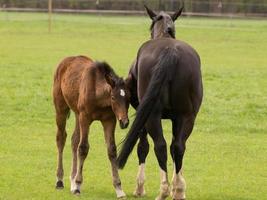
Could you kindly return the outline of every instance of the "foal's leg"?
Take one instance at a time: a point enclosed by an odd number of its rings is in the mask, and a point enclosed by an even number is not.
[[[72,162],[72,166],[70,179],[71,183],[71,192],[74,193],[75,187],[75,176],[77,172],[77,149],[79,144],[80,138],[79,118],[79,116],[77,114],[75,115],[76,119],[75,130],[74,130],[71,141],[72,151],[72,155],[73,157]]]
[[[58,159],[57,172],[57,179],[56,188],[58,189],[62,189],[64,188],[63,179],[64,174],[63,165],[63,152],[67,135],[66,130],[65,131],[67,117],[69,113],[69,109],[65,103],[61,108],[60,110],[59,107],[56,107],[56,117],[57,131],[56,140],[58,152],[58,156],[57,161]]]
[[[82,173],[83,167],[84,162],[88,154],[89,149],[88,136],[89,126],[91,123],[92,122],[90,118],[85,112],[81,112],[79,115],[80,134],[80,140],[77,151],[78,161],[77,169],[77,173],[75,177],[75,184],[73,188],[74,192],[72,193],[76,194],[80,194],[80,191],[81,185],[83,181],[83,177]]]
[[[112,171],[112,175],[113,185],[115,189],[117,197],[118,198],[122,198],[126,196],[124,192],[121,187],[121,181],[118,172],[117,163],[116,165],[117,152],[116,148],[114,132],[115,132],[116,120],[115,118],[111,118],[110,120],[102,121],[102,124],[104,128],[105,142],[106,140],[107,150],[108,155],[111,165]]]
[[[166,142],[163,136],[163,134],[160,115],[157,117],[149,118],[147,121],[146,125],[146,129],[152,138],[154,143],[154,149],[160,168],[160,174],[161,182],[160,189],[160,193],[156,199],[157,200],[165,200],[169,195],[169,184],[167,174],[167,151]]]
[[[139,168],[137,176],[137,185],[135,190],[133,194],[137,197],[141,197],[145,195],[144,183],[145,181],[145,161],[149,151],[149,144],[147,138],[147,133],[145,129],[146,128],[142,129],[139,137],[139,141],[137,149],[137,153],[139,161]]]
[[[182,200],[186,198],[185,194],[186,184],[185,179],[183,178],[181,169],[182,167],[182,162],[186,146],[185,145],[187,139],[191,133],[193,128],[195,117],[193,114],[189,114],[185,115],[178,116],[172,121],[173,127],[173,138],[172,143],[170,149],[171,153],[174,163],[174,171],[172,183],[172,198],[175,200]]]

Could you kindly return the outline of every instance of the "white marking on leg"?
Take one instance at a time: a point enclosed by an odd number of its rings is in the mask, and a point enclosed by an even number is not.
[[[160,172],[160,177],[161,181],[160,188],[160,193],[158,197],[157,196],[156,200],[164,200],[168,197],[170,193],[169,188],[168,177],[166,172],[161,169]]]
[[[134,193],[134,196],[141,197],[145,195],[144,183],[145,181],[145,163],[143,163],[139,165],[139,168],[137,176],[137,182],[136,189]]]
[[[76,190],[81,191],[81,184],[77,184],[75,181],[73,188],[73,194]]]
[[[161,183],[167,183],[168,181],[167,174],[164,170],[160,169],[160,173]]]
[[[117,198],[121,198],[126,196],[126,195],[122,189],[120,188],[115,188],[116,193],[117,197]]]
[[[142,184],[144,184],[145,180],[145,165],[143,162],[140,166],[139,164],[139,168],[137,178],[137,183],[141,185]]]
[[[63,183],[63,178],[58,178],[57,176],[56,181],[59,182],[57,181],[62,181]]]
[[[175,164],[173,164],[174,168],[173,172],[172,185],[172,191],[171,189],[172,194],[171,195],[173,199],[184,199],[186,198],[185,193],[186,187],[186,183],[184,178],[182,174],[182,169],[180,170],[178,174],[176,174],[176,171]]]
[[[81,184],[77,184],[75,180],[75,178],[71,178],[71,175],[70,177],[71,187],[70,191],[72,191],[70,192],[74,194],[75,190],[77,190],[81,191]]]
[[[70,190],[73,194],[75,190],[75,181],[74,177],[73,180],[71,176],[70,175],[70,180],[71,186]]]

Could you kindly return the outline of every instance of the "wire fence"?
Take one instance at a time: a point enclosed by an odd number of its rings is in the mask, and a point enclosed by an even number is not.
[[[144,9],[143,5],[145,4],[155,10],[176,11],[181,5],[182,0],[53,0],[52,2],[54,10],[59,12],[64,10],[70,12],[96,12],[107,11],[107,13],[122,13],[129,14],[133,13],[140,14]],[[231,15],[254,16],[260,16],[267,17],[267,0],[184,0],[185,9],[184,12],[189,14],[208,15],[215,16],[231,14]],[[0,0],[0,5],[3,10],[20,10],[43,11],[47,10],[48,4],[48,0]]]

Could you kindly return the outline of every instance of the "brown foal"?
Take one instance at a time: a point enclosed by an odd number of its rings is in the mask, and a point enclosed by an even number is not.
[[[82,171],[84,162],[87,156],[89,149],[88,136],[90,124],[95,120],[101,121],[104,129],[105,140],[107,147],[108,156],[111,163],[113,183],[118,198],[126,196],[121,187],[121,183],[116,163],[117,154],[114,134],[116,123],[116,117],[119,121],[122,129],[127,127],[129,122],[128,118],[129,96],[129,91],[127,85],[127,80],[118,77],[109,65],[106,63],[95,62],[84,56],[66,57],[59,65],[54,76],[53,97],[56,113],[57,135],[56,140],[58,151],[57,181],[56,186],[57,189],[64,188],[63,179],[64,172],[63,169],[63,151],[67,135],[66,132],[66,121],[70,113],[70,108],[75,114],[76,122],[75,129],[72,136],[71,144],[73,157],[71,175],[71,192],[75,194],[80,194],[80,188],[83,181]]]

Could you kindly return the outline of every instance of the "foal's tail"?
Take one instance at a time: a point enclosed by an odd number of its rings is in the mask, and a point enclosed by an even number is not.
[[[125,165],[129,156],[133,149],[139,137],[140,130],[143,128],[147,120],[155,105],[160,99],[160,95],[164,85],[167,83],[168,78],[171,75],[173,66],[178,65],[178,58],[176,49],[170,48],[168,47],[162,51],[159,57],[158,62],[155,67],[148,87],[144,96],[138,107],[135,120],[134,120],[132,125],[128,133],[122,143],[122,147],[119,153],[117,160],[118,168],[122,169]]]

